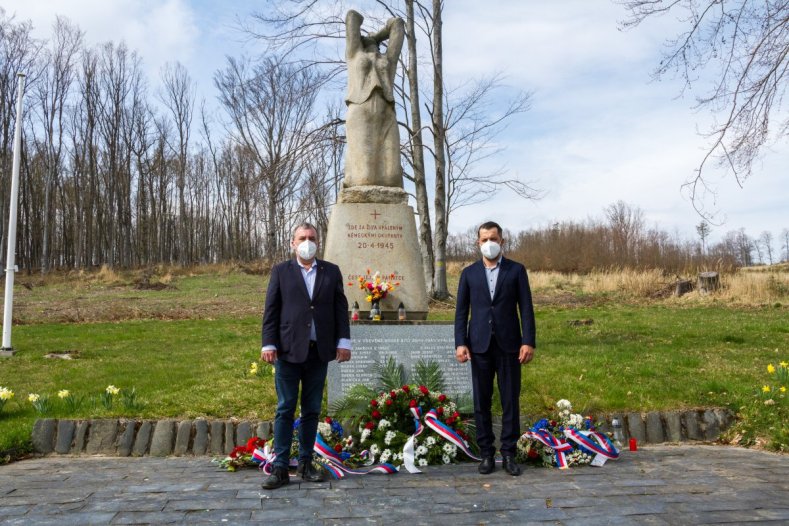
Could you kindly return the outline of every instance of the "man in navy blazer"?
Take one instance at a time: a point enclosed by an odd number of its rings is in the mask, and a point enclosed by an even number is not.
[[[275,382],[278,399],[274,428],[274,452],[276,456],[270,476],[263,483],[263,489],[275,489],[290,482],[288,469],[295,411],[301,385],[301,417],[299,429],[299,460],[297,472],[304,480],[316,482],[323,480],[323,473],[313,465],[312,458],[328,365],[334,359],[341,363],[350,359],[351,349],[348,303],[343,291],[343,279],[339,266],[315,258],[318,240],[315,226],[304,222],[295,229],[291,243],[296,257],[276,265],[272,270],[266,298],[262,327],[262,342],[261,359],[269,363],[277,363],[275,370]]]
[[[523,265],[505,258],[501,254],[501,248],[504,243],[501,226],[494,222],[486,222],[478,228],[478,242],[483,258],[462,270],[458,289],[455,324],[456,359],[461,363],[471,360],[477,442],[483,459],[479,466],[480,473],[488,474],[495,470],[495,452],[491,410],[494,382],[496,377],[501,398],[502,410],[501,450],[505,472],[517,476],[521,470],[515,461],[516,443],[519,437],[519,402],[521,383],[521,365],[532,361],[536,344],[535,318],[527,273]]]

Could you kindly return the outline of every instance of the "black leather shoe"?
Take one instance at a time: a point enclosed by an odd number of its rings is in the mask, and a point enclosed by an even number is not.
[[[287,468],[275,467],[270,474],[264,481],[261,486],[264,489],[273,490],[290,483],[290,476]]]
[[[300,461],[296,471],[301,475],[302,479],[309,482],[320,482],[324,481],[324,473],[322,469],[316,467],[312,461]]]
[[[478,467],[479,473],[485,475],[492,473],[495,469],[495,461],[493,456],[488,456],[483,458]]]
[[[514,456],[503,456],[503,467],[505,471],[509,474],[513,476],[518,476],[521,474],[521,470],[516,462]]]

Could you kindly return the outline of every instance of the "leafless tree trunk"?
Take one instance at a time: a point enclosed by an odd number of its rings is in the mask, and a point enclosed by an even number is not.
[[[28,93],[35,87],[39,75],[37,61],[43,44],[32,37],[33,28],[30,21],[16,23],[13,17],[6,17],[6,12],[0,6],[0,224],[3,228],[0,232],[0,246],[6,247],[5,235],[8,230],[9,202],[8,192],[10,188],[13,131],[16,119],[17,73],[23,72],[27,75],[26,84]],[[1,252],[0,261],[4,262],[6,253]],[[24,198],[24,185],[21,186],[21,198]],[[24,236],[18,236],[20,247]],[[25,114],[30,113],[28,104],[25,108]]]
[[[164,104],[169,110],[175,126],[178,142],[170,147],[177,154],[176,183],[178,190],[179,216],[178,222],[179,226],[178,232],[179,260],[182,266],[191,264],[193,255],[193,231],[189,211],[187,211],[185,190],[188,166],[187,165],[189,141],[194,108],[194,84],[185,67],[177,62],[165,66],[162,75],[164,93],[161,98]]]
[[[428,196],[425,172],[424,151],[422,136],[422,125],[418,73],[417,41],[415,27],[414,0],[406,0],[406,35],[408,54],[408,63],[406,71],[409,86],[408,97],[410,112],[410,127],[408,135],[409,142],[408,147],[412,167],[418,218],[418,231],[425,282],[430,290],[428,294],[432,295],[432,290],[434,270],[434,259],[432,234]]]
[[[220,92],[220,100],[230,119],[228,129],[233,139],[254,162],[257,174],[255,182],[267,202],[263,206],[266,226],[264,252],[267,258],[283,257],[288,251],[284,243],[288,239],[286,201],[292,195],[302,174],[305,160],[318,137],[311,124],[314,120],[313,110],[317,89],[322,79],[310,71],[283,64],[273,57],[253,66],[229,58],[226,68],[215,75],[215,83]],[[252,225],[254,208],[248,200],[245,205],[246,223]]]
[[[764,253],[767,257],[767,263],[772,266],[773,262],[773,247],[772,249],[773,236],[771,232],[767,231],[763,231],[760,236],[757,245],[762,245],[760,246],[764,249]]]
[[[443,113],[444,97],[443,72],[442,12],[443,4],[442,0],[433,0],[431,13],[432,31],[431,45],[433,69],[433,97],[431,115],[433,138],[433,149],[435,164],[435,183],[434,206],[435,217],[434,232],[434,252],[435,266],[433,280],[433,297],[442,300],[449,297],[447,282],[446,261],[446,241],[448,233],[446,193],[446,165],[445,156],[446,132]]]

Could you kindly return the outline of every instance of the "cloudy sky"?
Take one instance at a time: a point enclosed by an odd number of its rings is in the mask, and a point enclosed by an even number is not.
[[[656,83],[650,78],[666,38],[677,33],[681,25],[669,18],[653,21],[635,29],[620,31],[618,24],[625,16],[623,9],[609,0],[564,0],[558,3],[533,0],[446,0],[444,18],[444,65],[447,84],[451,87],[480,76],[502,73],[509,88],[533,91],[531,110],[514,118],[497,143],[504,149],[495,161],[511,174],[540,188],[545,196],[537,201],[524,201],[503,191],[485,203],[467,207],[452,217],[450,229],[458,232],[491,218],[514,230],[566,220],[600,219],[606,206],[620,199],[643,210],[647,223],[688,239],[695,237],[695,226],[701,221],[680,186],[691,177],[704,152],[707,141],[697,133],[710,126],[710,114],[693,109],[697,92],[681,95],[679,83],[668,78]],[[185,64],[197,82],[199,96],[214,101],[213,72],[222,66],[226,55],[255,54],[256,50],[237,29],[238,21],[261,7],[261,2],[234,0],[3,0],[6,13],[32,20],[38,37],[47,38],[56,13],[70,18],[85,31],[88,44],[123,40],[140,53],[154,89],[163,63],[176,60]],[[705,206],[719,210],[720,226],[713,226],[711,238],[717,239],[727,231],[743,228],[754,238],[767,229],[777,237],[789,224],[789,145],[785,140],[773,146],[741,189],[732,177],[710,177],[717,185],[717,199],[707,201]]]

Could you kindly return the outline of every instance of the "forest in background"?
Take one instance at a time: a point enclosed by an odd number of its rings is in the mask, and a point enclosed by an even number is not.
[[[214,77],[219,113],[208,111],[187,70],[177,63],[166,66],[157,80],[146,78],[139,55],[119,42],[87,47],[80,27],[59,17],[47,42],[33,38],[31,24],[0,13],[0,214],[3,226],[0,247],[6,244],[17,72],[27,71],[16,264],[27,272],[98,267],[136,268],[162,263],[183,265],[282,258],[286,253],[288,234],[295,223],[309,219],[323,232],[342,177],[344,137],[340,106],[320,103],[320,91],[337,71],[327,73],[286,62],[277,54],[254,60],[230,57]],[[707,247],[711,226],[703,221],[697,227],[699,239],[685,239],[646,224],[638,207],[620,201],[601,208],[604,217],[580,223],[564,222],[522,230],[508,224],[509,253],[534,269],[580,272],[609,268],[728,268],[789,260],[789,230],[752,237],[743,230],[732,230]],[[441,92],[432,94],[449,109],[447,118],[431,119],[433,140],[440,130],[443,156],[442,188],[435,188],[439,215],[432,230],[425,201],[415,183],[418,152],[431,149],[415,143],[411,118],[404,116],[403,164],[417,200],[419,232],[430,232],[431,240],[420,234],[427,278],[434,278],[433,261],[474,257],[474,232],[448,233],[449,217],[477,193],[515,185],[528,199],[538,197],[527,188],[492,174],[475,172],[478,156],[496,153],[486,149],[496,127],[510,116],[528,110],[528,94],[516,95],[505,113],[483,120],[484,99],[497,88],[497,79],[480,79],[466,95],[452,100]],[[440,74],[440,1],[436,11],[417,10],[431,33],[432,74]],[[398,110],[405,115],[411,103],[408,53],[401,67]],[[462,113],[470,120],[452,120]]]

